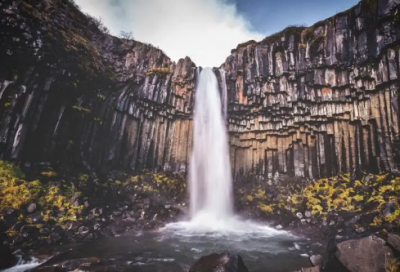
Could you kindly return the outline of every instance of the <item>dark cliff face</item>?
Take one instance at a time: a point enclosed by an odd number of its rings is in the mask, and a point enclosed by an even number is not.
[[[54,0],[50,1],[1,1],[0,8],[0,114],[1,156],[25,163],[71,163],[82,164],[89,170],[105,171],[117,168],[132,171],[147,169],[179,171],[185,171],[188,159],[191,134],[192,93],[194,88],[195,66],[188,57],[175,64],[160,50],[149,45],[130,40],[118,39],[100,31],[93,20],[85,16],[69,1]]]
[[[298,27],[290,27],[258,43],[252,42],[240,45],[230,55],[222,66],[226,73],[229,95],[229,125],[232,163],[236,176],[251,173],[262,176],[271,176],[278,172],[304,177],[330,176],[339,172],[372,171],[396,171],[399,163],[399,96],[400,19],[399,0],[370,0],[362,2],[353,8],[308,28]]]
[[[84,166],[91,172],[106,172],[111,169],[121,169],[133,172],[149,169],[159,171],[186,171],[190,155],[192,138],[192,113],[196,71],[196,66],[188,57],[175,63],[153,46],[130,40],[120,39],[103,33],[90,18],[84,15],[68,1],[15,1],[7,0],[0,3],[0,156],[22,163],[70,163]],[[221,67],[225,70],[229,97],[229,124],[232,166],[236,175],[255,174],[268,177],[278,172],[299,176],[314,177],[330,175],[340,172],[367,171],[394,171],[398,162],[397,147],[399,139],[398,113],[400,14],[398,0],[367,0],[352,9],[308,28],[291,27],[258,43],[252,41],[238,46]]]

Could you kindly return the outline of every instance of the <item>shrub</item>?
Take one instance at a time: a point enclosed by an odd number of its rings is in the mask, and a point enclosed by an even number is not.
[[[120,33],[120,37],[124,39],[132,40],[133,38],[133,33],[130,31],[121,31]]]

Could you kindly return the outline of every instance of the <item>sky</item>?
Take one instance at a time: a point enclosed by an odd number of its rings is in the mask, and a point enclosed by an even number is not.
[[[260,41],[265,37],[281,30],[290,25],[304,25],[309,26],[357,4],[359,0],[222,0],[74,0],[81,7],[82,11],[101,18],[104,23],[110,30],[112,34],[118,36],[121,31],[131,31],[135,40],[151,44],[163,50],[173,61],[177,61],[181,58],[188,56],[199,66],[206,67],[219,67],[230,54],[231,49],[236,48],[237,44],[252,40]]]

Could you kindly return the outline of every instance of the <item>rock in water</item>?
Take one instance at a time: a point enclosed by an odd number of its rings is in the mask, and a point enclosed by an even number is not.
[[[311,263],[315,266],[318,267],[320,267],[322,265],[323,257],[320,255],[312,255],[310,258]]]
[[[385,264],[388,262],[393,261],[393,253],[391,249],[387,246],[385,240],[375,236],[369,236],[364,238],[358,239],[349,240],[339,243],[337,246],[336,256],[341,263],[351,272],[385,272]]]
[[[215,253],[202,257],[190,268],[189,272],[249,272],[242,259],[239,255],[237,255],[226,253],[219,254]]]
[[[319,267],[311,267],[309,268],[303,268],[302,267],[301,272],[320,272],[320,271]]]

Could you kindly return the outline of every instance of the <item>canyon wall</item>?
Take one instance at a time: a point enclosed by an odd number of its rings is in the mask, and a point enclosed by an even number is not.
[[[186,172],[191,151],[193,102],[197,66],[187,57],[174,63],[160,50],[151,45],[112,36],[106,33],[101,23],[81,13],[71,1],[51,0],[12,1],[4,0],[0,5],[0,157],[26,165],[38,163],[82,165],[93,174],[116,169],[132,172],[144,170]],[[400,147],[398,115],[400,16],[398,0],[365,0],[355,7],[310,27],[290,27],[257,43],[253,41],[239,45],[219,68],[225,70],[228,93],[228,122],[230,137],[232,167],[236,177],[251,174],[272,177],[276,172],[301,177],[329,176],[339,172],[382,171],[397,171]],[[221,72],[214,68],[222,88]]]
[[[251,174],[272,177],[276,172],[311,178],[334,175],[339,172],[359,173],[363,171],[397,171],[399,163],[399,103],[400,13],[398,0],[362,1],[353,8],[307,28],[303,27],[290,27],[257,43],[253,41],[240,45],[234,50],[221,67],[226,71],[229,106],[228,110],[232,167],[236,176]]]
[[[100,30],[104,27],[94,19],[83,15],[72,2],[59,0],[45,1],[7,1],[0,3],[0,153],[1,157],[14,160],[27,165],[34,163],[62,163],[83,164],[89,171],[96,170],[105,172],[111,169],[121,169],[133,172],[146,169],[161,171],[186,171],[192,134],[192,101],[196,67],[189,57],[174,63],[160,50],[151,45],[114,37]]]

